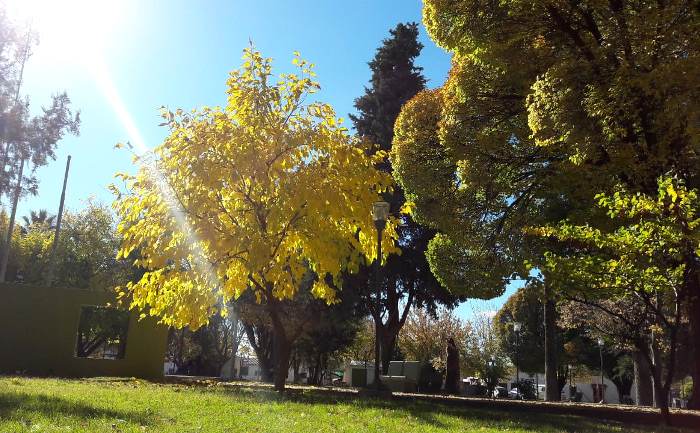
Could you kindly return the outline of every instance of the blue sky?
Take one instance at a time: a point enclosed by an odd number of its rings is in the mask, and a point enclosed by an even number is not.
[[[250,1],[121,0],[107,18],[109,25],[94,21],[81,32],[81,22],[67,23],[74,28],[67,39],[47,31],[27,66],[23,93],[29,96],[35,109],[47,101],[52,92],[67,90],[75,107],[82,111],[81,136],[65,138],[59,145],[56,161],[38,171],[41,182],[38,196],[24,199],[17,214],[25,215],[32,209],[46,208],[53,213],[57,211],[64,165],[68,153],[73,157],[65,205],[70,209],[79,209],[89,197],[109,204],[112,198],[106,188],[117,171],[132,171],[131,157],[126,151],[113,149],[116,143],[133,140],[85,65],[85,58],[77,62],[74,50],[66,49],[66,55],[61,51],[77,37],[76,47],[98,36],[101,42],[98,55],[103,57],[115,88],[148,146],[152,147],[161,142],[167,131],[159,125],[158,110],[160,106],[188,109],[205,105],[216,105],[225,103],[225,83],[228,72],[240,64],[241,51],[251,40],[264,55],[274,58],[278,70],[289,69],[293,51],[299,50],[304,58],[315,63],[322,90],[318,98],[332,104],[343,118],[353,111],[353,99],[361,95],[370,75],[367,64],[380,42],[398,22],[420,21],[421,0],[360,1],[344,2],[298,0],[293,2],[280,0]],[[421,27],[421,40],[425,47],[417,63],[423,67],[430,88],[443,84],[449,68],[450,56],[432,42]],[[484,303],[476,302],[460,307],[460,316],[469,316],[474,308],[485,310],[497,309],[504,300],[498,299]]]

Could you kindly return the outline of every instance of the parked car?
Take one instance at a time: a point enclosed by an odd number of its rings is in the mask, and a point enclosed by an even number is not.
[[[508,392],[506,388],[501,386],[496,386],[493,391],[493,395],[491,395],[495,398],[507,398],[508,396]]]
[[[508,397],[512,399],[523,399],[523,397],[520,393],[517,387],[513,388],[508,392]]]

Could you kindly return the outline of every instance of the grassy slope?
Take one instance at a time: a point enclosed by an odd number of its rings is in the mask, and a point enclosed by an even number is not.
[[[0,377],[0,432],[178,432],[381,432],[502,432],[659,432],[659,428],[639,429],[575,417],[514,414],[502,412],[455,408],[418,403],[410,404],[364,399],[334,397],[311,391],[282,397],[268,390],[214,387],[195,387],[154,384],[131,380],[79,380],[35,379]]]

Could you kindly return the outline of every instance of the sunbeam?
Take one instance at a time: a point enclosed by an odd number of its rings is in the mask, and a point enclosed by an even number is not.
[[[158,187],[160,193],[168,205],[169,210],[187,241],[192,247],[194,255],[194,261],[193,265],[198,273],[204,277],[211,288],[220,287],[219,280],[212,266],[201,247],[201,243],[196,234],[187,221],[184,211],[176,198],[172,188],[158,167],[157,161],[152,156],[151,149],[147,144],[112,80],[105,62],[97,55],[92,55],[89,68],[97,86],[114,112],[117,118],[126,131],[127,135],[137,154],[139,163],[147,172]]]

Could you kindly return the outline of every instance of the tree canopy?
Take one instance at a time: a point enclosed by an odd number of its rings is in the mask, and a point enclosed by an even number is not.
[[[280,363],[289,349],[277,309],[279,300],[293,298],[309,269],[317,276],[310,291],[317,297],[332,303],[344,272],[354,272],[367,260],[375,259],[376,232],[371,219],[371,204],[391,186],[391,178],[373,167],[385,154],[368,157],[367,146],[350,136],[328,104],[306,100],[319,89],[311,65],[296,55],[293,61],[298,71],[272,77],[272,61],[250,47],[245,50],[243,67],[232,72],[228,81],[228,104],[224,107],[207,107],[191,111],[163,112],[170,134],[152,154],[136,159],[143,164],[136,176],[121,174],[127,187],[116,191],[115,209],[122,219],[119,229],[124,238],[120,252],[122,258],[138,248],[140,257],[134,262],[147,270],[141,279],[123,288],[131,295],[132,306],[146,309],[169,325],[197,327],[203,325],[222,300],[236,298],[250,289],[258,301],[267,305],[279,344]],[[384,251],[391,254],[395,233],[393,220],[388,224]]]

